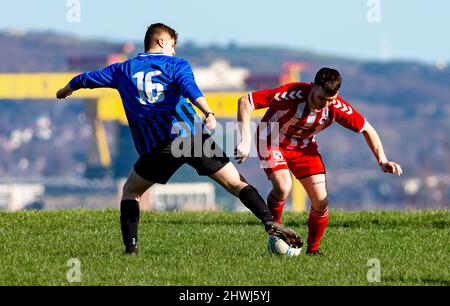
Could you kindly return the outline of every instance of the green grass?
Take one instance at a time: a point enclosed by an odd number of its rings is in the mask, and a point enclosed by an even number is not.
[[[153,212],[141,214],[140,233],[140,255],[135,257],[123,256],[118,210],[95,211],[81,210],[65,211],[25,211],[10,213],[0,213],[0,285],[224,285],[445,285],[450,286],[450,211],[390,212],[330,212],[330,222],[320,248],[327,255],[321,258],[302,255],[296,259],[270,255],[266,250],[266,235],[260,222],[249,213],[211,212],[198,213],[188,212],[160,213]],[[286,213],[284,219],[286,225],[295,229],[305,238],[307,233],[307,214]],[[66,275],[71,266],[66,266],[69,258],[79,258],[81,265],[81,282],[68,283]],[[368,282],[366,274],[373,267],[366,265],[371,257],[380,260],[381,283]]]

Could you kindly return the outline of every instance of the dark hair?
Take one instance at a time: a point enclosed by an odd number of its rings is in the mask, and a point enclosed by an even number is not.
[[[334,95],[338,92],[340,88],[342,83],[342,79],[340,74],[337,70],[329,68],[321,68],[317,73],[314,80],[314,83],[321,87],[325,92],[326,93],[330,95]]]
[[[145,51],[149,50],[151,46],[151,43],[157,39],[164,32],[168,34],[174,39],[176,45],[177,41],[178,35],[178,33],[173,29],[166,25],[162,23],[157,23],[150,25],[147,30],[145,35],[144,44]]]

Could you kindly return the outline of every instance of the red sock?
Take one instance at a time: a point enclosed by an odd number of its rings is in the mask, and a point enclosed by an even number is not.
[[[273,195],[273,189],[269,194],[267,198],[267,202],[269,209],[271,212],[276,222],[281,223],[281,218],[283,211],[287,198],[281,201],[276,200]]]
[[[308,245],[308,250],[313,251],[318,250],[319,244],[322,238],[328,222],[328,208],[321,212],[317,212],[312,207],[309,214],[308,225],[308,237],[307,241]]]

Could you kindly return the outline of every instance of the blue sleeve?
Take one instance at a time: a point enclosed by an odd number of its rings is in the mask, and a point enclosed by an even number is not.
[[[112,88],[116,88],[119,81],[119,74],[122,63],[116,63],[101,69],[84,73],[77,76],[70,81],[69,85],[73,90],[77,90],[83,88],[100,88],[105,87]]]
[[[192,69],[188,62],[184,60],[181,60],[177,63],[175,71],[174,69],[175,74],[174,78],[179,90],[183,96],[193,102],[198,98],[203,96],[202,92],[198,87],[195,81]]]

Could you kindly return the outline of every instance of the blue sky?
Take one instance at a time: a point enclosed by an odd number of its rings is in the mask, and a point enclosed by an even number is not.
[[[257,45],[287,47],[361,59],[384,60],[396,59],[407,60],[416,60],[431,63],[438,61],[450,62],[450,41],[448,32],[450,28],[450,1],[436,0],[432,1],[406,0],[349,0],[343,1],[321,0],[312,1],[294,0],[281,1],[253,0],[229,0],[225,1],[191,0],[151,1],[140,0],[118,1],[94,0],[52,0],[30,1],[3,1],[0,10],[0,30],[15,28],[30,30],[51,30],[63,33],[68,33],[87,38],[98,38],[116,41],[127,41],[140,42],[148,25],[155,22],[163,22],[176,29],[180,36],[180,43],[191,41],[201,44],[213,44],[224,45],[234,42],[240,45]],[[79,22],[69,22],[67,15],[77,8],[71,3],[80,2]]]

